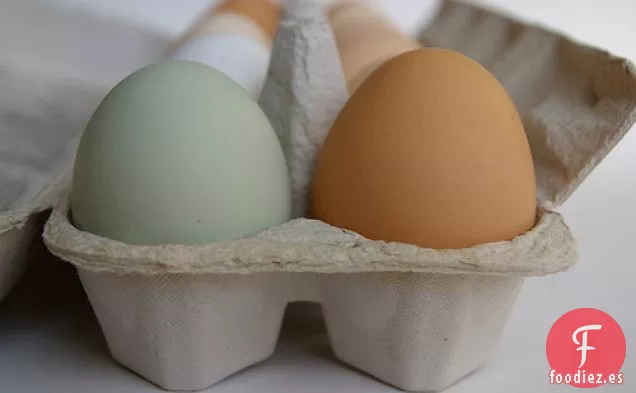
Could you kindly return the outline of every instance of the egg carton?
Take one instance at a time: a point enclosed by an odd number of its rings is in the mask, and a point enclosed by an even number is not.
[[[59,199],[69,179],[68,173],[77,142],[86,121],[101,97],[103,90],[70,81],[29,74],[6,67],[0,69],[0,301],[5,297],[25,269],[28,248],[34,237],[39,235],[38,228],[45,211]]]
[[[483,365],[493,354],[524,278],[567,271],[577,260],[576,242],[561,215],[553,210],[563,203],[636,121],[636,74],[631,63],[535,26],[522,24],[505,16],[457,2],[445,2],[437,18],[418,35],[422,44],[452,48],[475,58],[491,70],[506,87],[520,111],[533,152],[540,202],[535,227],[512,240],[455,250],[434,250],[400,243],[369,240],[356,233],[302,217],[306,209],[307,190],[314,158],[337,114],[348,98],[334,39],[321,9],[312,2],[289,2],[274,45],[270,70],[260,102],[283,143],[290,166],[296,219],[247,238],[195,246],[169,244],[148,246],[130,245],[80,231],[70,222],[68,195],[59,201],[45,226],[44,241],[51,252],[75,265],[115,360],[156,385],[169,390],[200,390],[215,384],[238,371],[267,358],[274,350],[285,310],[290,301],[320,302],[333,352],[342,361],[393,386],[410,391],[432,391],[444,389]]]

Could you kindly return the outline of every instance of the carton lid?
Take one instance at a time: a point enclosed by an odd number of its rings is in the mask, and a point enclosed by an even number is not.
[[[30,214],[48,208],[55,203],[69,178],[68,173],[74,157],[75,149],[82,131],[94,108],[104,94],[104,89],[99,86],[87,84],[72,80],[30,74],[8,67],[0,67],[0,156],[2,160],[0,167],[0,233],[22,223]]]
[[[615,57],[604,51],[585,46],[563,35],[549,31],[537,25],[523,25],[505,15],[458,1],[446,0],[435,19],[420,32],[419,39],[424,46],[442,47],[458,51],[478,61],[495,75],[511,95],[522,117],[534,159],[539,199],[544,207],[553,208],[564,203],[590,173],[625,135],[636,121],[636,68],[627,60]]]

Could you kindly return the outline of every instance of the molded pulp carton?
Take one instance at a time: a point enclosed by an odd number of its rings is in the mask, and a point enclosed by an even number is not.
[[[522,115],[535,160],[540,202],[536,227],[512,240],[457,250],[431,250],[405,244],[368,240],[357,234],[302,217],[314,156],[347,96],[333,37],[322,11],[312,2],[290,2],[276,40],[269,76],[260,101],[286,149],[292,179],[296,219],[245,239],[197,246],[169,245],[131,246],[76,230],[69,219],[68,197],[60,199],[46,226],[44,236],[48,249],[77,267],[114,359],[165,390],[200,390],[273,354],[285,308],[292,301],[312,301],[321,303],[332,349],[340,360],[393,386],[412,391],[442,390],[481,366],[494,351],[524,277],[548,275],[567,270],[578,259],[575,242],[561,215],[551,210],[562,204],[634,124],[636,111],[636,79],[632,65],[599,50],[589,48],[534,26],[522,25],[506,17],[457,2],[445,2],[439,15],[420,35],[422,44],[452,48],[475,58],[492,71],[507,88]]]

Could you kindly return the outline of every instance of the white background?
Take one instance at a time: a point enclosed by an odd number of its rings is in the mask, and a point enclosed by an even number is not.
[[[483,392],[508,393],[569,392],[574,388],[548,385],[545,339],[552,323],[562,314],[576,307],[596,307],[608,312],[622,325],[628,342],[627,358],[623,368],[626,383],[622,386],[606,386],[594,390],[605,392],[636,392],[636,317],[633,304],[636,299],[636,260],[634,251],[636,236],[636,133],[631,133],[590,176],[560,210],[578,239],[581,256],[579,263],[566,274],[527,280],[508,323],[495,357],[487,366],[447,390],[451,393]],[[167,42],[185,27],[208,2],[203,0],[4,0],[0,4],[0,61],[31,70],[75,77],[108,86],[159,54]],[[0,392],[56,393],[93,392],[158,392],[157,388],[116,365],[109,359],[103,339],[71,270],[54,265],[57,273],[35,272],[0,309]],[[299,326],[302,337],[287,334],[274,357],[229,379],[209,391],[216,393],[231,392],[320,392],[324,391],[387,392],[395,390],[338,363],[330,356],[322,330],[309,326]],[[636,60],[636,0],[481,0],[529,21],[534,21],[565,32],[587,43],[607,48],[615,54]],[[386,0],[383,4],[391,16],[407,30],[412,31],[426,18],[426,11],[435,8],[437,2],[422,0]]]

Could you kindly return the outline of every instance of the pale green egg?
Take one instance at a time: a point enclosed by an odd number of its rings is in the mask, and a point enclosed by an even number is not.
[[[173,60],[143,68],[124,79],[108,93],[91,118],[81,139],[76,158],[71,196],[72,219],[79,229],[104,237],[132,244],[200,244],[244,237],[290,220],[291,200],[289,175],[281,145],[269,121],[258,105],[239,85],[214,68],[194,62]]]

